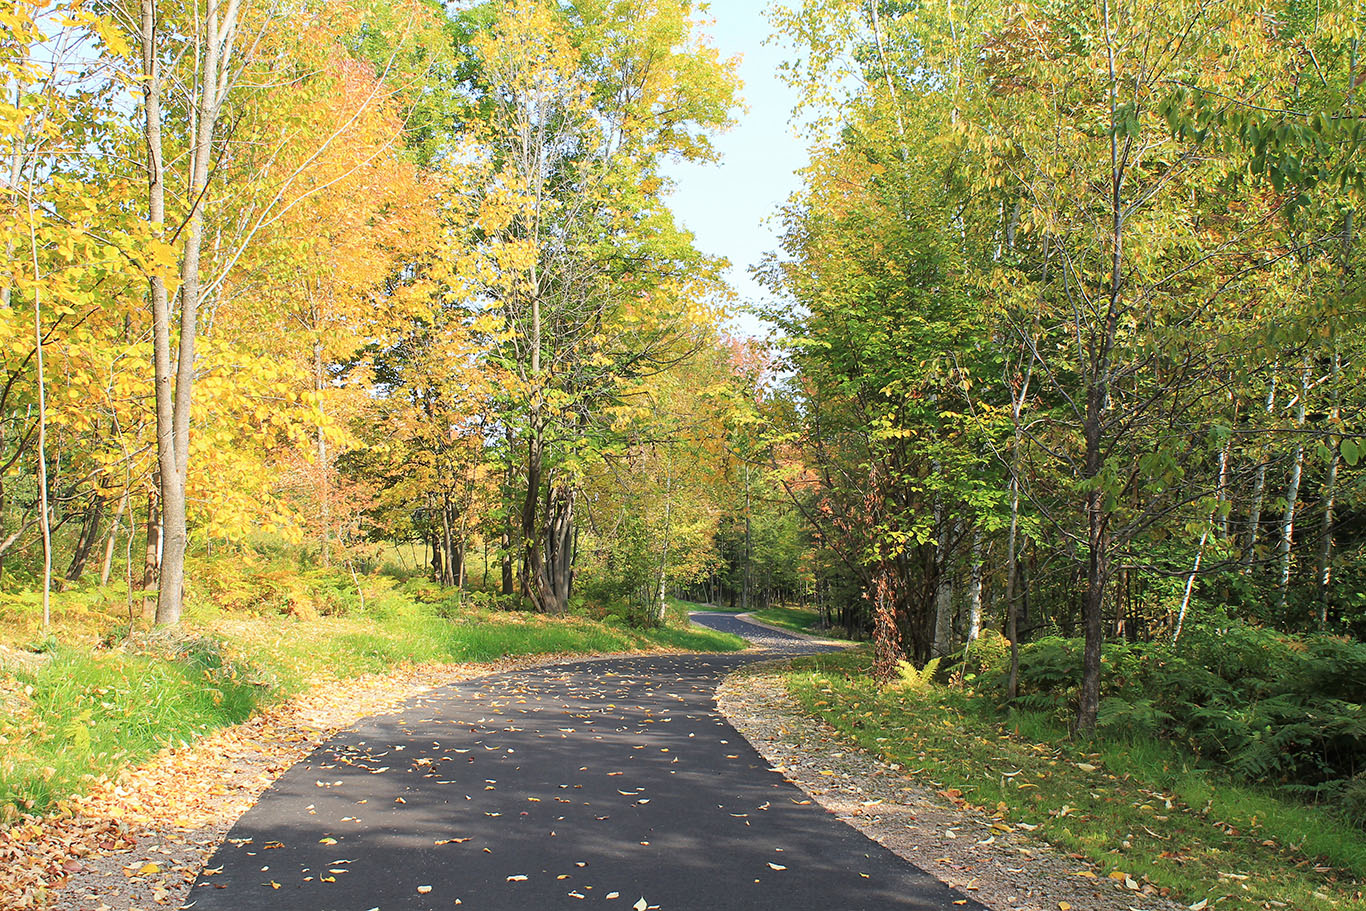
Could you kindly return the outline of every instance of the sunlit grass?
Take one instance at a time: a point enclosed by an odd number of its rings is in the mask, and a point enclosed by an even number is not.
[[[816,635],[828,638],[848,638],[843,629],[839,627],[829,628],[822,627],[822,616],[817,610],[802,607],[774,606],[752,613],[755,618],[771,625],[801,633]]]
[[[1366,872],[1366,834],[1324,809],[1284,801],[1268,791],[1237,783],[1172,745],[1154,740],[1072,742],[1063,728],[1042,715],[1016,713],[1002,718],[989,703],[961,690],[936,686],[919,689],[878,688],[867,674],[867,651],[799,660],[786,680],[800,704],[869,750],[897,763],[920,781],[1014,823],[1037,827],[1036,834],[1097,864],[1104,874],[1123,873],[1189,904],[1208,899],[1209,907],[1246,910],[1282,907],[1308,911],[1364,907],[1362,891]]]

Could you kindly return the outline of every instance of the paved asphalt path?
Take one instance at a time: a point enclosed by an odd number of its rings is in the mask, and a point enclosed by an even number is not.
[[[733,668],[780,653],[818,650],[809,643],[726,615],[700,614],[695,619],[714,628],[743,634],[766,650],[742,654],[640,657],[576,662],[498,675],[443,688],[333,738],[287,772],[237,824],[195,884],[187,907],[231,911],[385,911],[586,909],[674,911],[904,909],[943,911],[983,909],[826,813],[774,771],[715,710],[714,687]]]

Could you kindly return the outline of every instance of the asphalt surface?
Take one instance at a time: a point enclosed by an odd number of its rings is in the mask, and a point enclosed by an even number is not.
[[[285,774],[242,819],[196,881],[187,907],[197,909],[335,911],[582,909],[589,906],[641,911],[905,909],[944,911],[982,908],[832,817],[774,771],[715,710],[714,688],[727,673],[751,661],[818,648],[805,640],[753,626],[729,615],[703,614],[694,618],[710,627],[743,634],[765,649],[738,654],[641,657],[577,662],[488,677],[431,692],[390,715],[374,717],[331,740]]]

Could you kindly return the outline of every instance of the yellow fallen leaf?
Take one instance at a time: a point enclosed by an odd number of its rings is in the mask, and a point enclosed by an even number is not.
[[[1059,911],[1071,911],[1071,907],[1070,903],[1063,901],[1058,902]]]
[[[161,868],[156,863],[148,862],[138,870],[138,875],[153,875],[161,872]]]
[[[338,843],[336,839],[331,837],[325,837],[319,840],[319,844],[330,845],[335,845]]]
[[[1109,878],[1119,882],[1123,882],[1129,878],[1128,874],[1120,871],[1115,871],[1108,874]]]

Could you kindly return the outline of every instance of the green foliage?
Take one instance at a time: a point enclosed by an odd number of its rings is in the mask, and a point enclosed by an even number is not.
[[[1009,666],[1010,642],[998,630],[988,629],[982,631],[976,640],[968,645],[964,651],[963,670],[965,678],[970,681],[985,677],[990,678],[1006,672]]]
[[[1366,773],[1361,773],[1347,783],[1342,792],[1339,802],[1346,816],[1359,827],[1366,831]]]
[[[898,678],[893,685],[898,690],[925,690],[931,685],[940,665],[940,658],[936,657],[927,662],[924,667],[918,670],[909,662],[904,660],[897,662],[897,670]]]
[[[1112,736],[1162,736],[1183,745],[1203,760],[1219,763],[1246,781],[1272,786],[1291,796],[1318,800],[1345,793],[1366,764],[1366,644],[1326,635],[1292,637],[1237,623],[1219,627],[1196,627],[1175,646],[1167,642],[1106,644],[1098,729]],[[1019,706],[1062,720],[1070,716],[1081,669],[1081,642],[1049,637],[1022,648]]]

